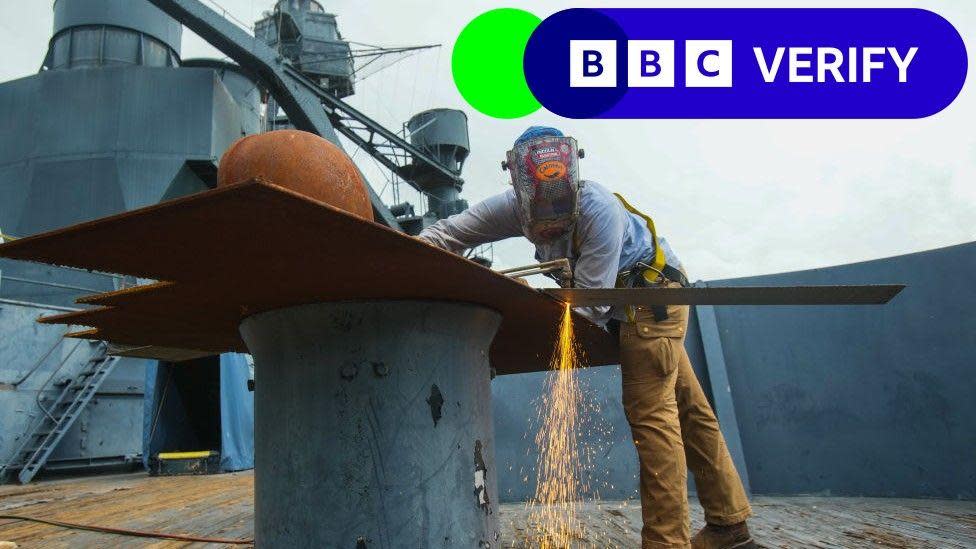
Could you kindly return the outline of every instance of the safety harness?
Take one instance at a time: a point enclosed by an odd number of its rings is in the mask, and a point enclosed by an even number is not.
[[[688,278],[679,269],[667,264],[665,254],[659,243],[654,222],[651,217],[636,209],[620,193],[613,193],[627,211],[643,219],[651,235],[654,254],[650,264],[639,261],[629,269],[619,272],[617,276],[616,287],[644,287],[656,285],[666,285],[675,281],[682,286],[689,286]],[[659,322],[668,319],[667,306],[661,305],[650,307],[654,319]],[[579,240],[577,231],[574,226],[573,235],[573,254],[578,258],[580,254]],[[628,322],[634,322],[635,318],[634,306],[628,306],[627,311]]]
[[[635,208],[620,193],[614,193],[614,195],[628,212],[639,217],[644,220],[651,235],[653,247],[653,257],[649,265],[643,262],[638,262],[628,270],[618,273],[617,282],[617,287],[624,287],[628,286],[643,287],[654,285],[666,285],[672,282],[677,282],[682,286],[688,286],[688,279],[679,269],[667,264],[665,254],[659,243],[653,219]],[[650,306],[655,321],[660,322],[668,319],[667,305]],[[627,317],[629,322],[635,322],[636,314],[633,306],[627,306]]]

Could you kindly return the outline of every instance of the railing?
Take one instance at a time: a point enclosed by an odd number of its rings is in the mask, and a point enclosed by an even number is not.
[[[0,289],[4,280],[14,281],[20,283],[91,293],[101,293],[103,290],[46,281],[10,276],[4,277],[0,270]],[[25,373],[11,384],[15,388],[22,384],[41,368],[54,351],[61,345],[64,340],[65,331],[54,343]],[[77,344],[67,353],[45,382],[40,387],[36,397],[37,405],[50,418],[50,413],[40,402],[40,396],[46,389],[55,375],[59,373],[78,348],[83,340],[79,340]],[[92,271],[71,267],[58,267],[61,269],[89,274],[113,279],[115,289],[127,288],[126,277],[122,275]],[[0,243],[17,240],[18,238],[0,232]],[[26,305],[43,306],[34,303],[10,302],[20,305]],[[73,311],[77,309],[56,307],[57,310]]]
[[[55,422],[58,421],[41,402],[41,396],[46,391],[48,386],[54,378],[64,367],[67,362],[74,354],[84,340],[78,340],[76,344],[71,349],[64,357],[59,364],[40,387],[35,394],[35,402],[39,409],[41,409],[49,419]],[[73,383],[73,380],[68,380],[68,383]]]
[[[0,276],[0,284],[4,280],[12,281],[27,284],[37,285],[56,288],[80,291],[90,293],[99,293],[103,290],[98,290],[90,288],[58,283],[42,281],[17,277],[9,276],[4,277]]]
[[[214,0],[201,0],[203,3],[207,4],[225,19],[246,31],[253,34],[253,30],[252,26],[238,19],[228,10],[219,4]]]
[[[14,381],[11,385],[16,388],[23,383],[41,367],[55,350],[60,346],[64,338],[64,333],[62,336],[56,339],[53,345],[28,369],[27,373],[23,375],[18,379]],[[63,367],[63,364],[58,368]]]

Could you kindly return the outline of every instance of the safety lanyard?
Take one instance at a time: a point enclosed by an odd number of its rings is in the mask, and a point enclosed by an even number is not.
[[[650,268],[645,269],[642,274],[645,281],[649,284],[653,284],[658,280],[659,276],[663,278],[663,270],[666,265],[666,259],[663,250],[659,244],[654,223],[651,217],[638,210],[630,204],[618,193],[613,193],[629,213],[636,215],[644,220],[651,235],[654,255]],[[626,309],[627,320],[632,323],[636,318],[636,313],[633,306],[628,306]],[[618,286],[622,282],[622,278],[618,276]],[[666,318],[666,312],[663,317]],[[636,264],[633,268],[637,268]]]
[[[641,212],[628,203],[619,193],[613,193],[622,204],[627,211],[645,220],[648,229],[651,235],[654,251],[654,257],[651,266],[653,273],[648,273],[646,270],[644,276],[649,283],[654,283],[662,272],[666,264],[666,259],[663,251],[659,244],[654,223],[651,217]]]

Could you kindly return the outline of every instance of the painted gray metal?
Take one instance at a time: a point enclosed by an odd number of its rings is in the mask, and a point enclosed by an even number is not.
[[[341,102],[319,88],[317,84],[294,68],[272,48],[197,0],[146,0],[189,28],[237,63],[242,68],[255,76],[269,91],[288,116],[289,123],[298,129],[315,133],[331,141],[341,148],[334,126],[322,106],[322,101],[332,99],[337,102]],[[366,184],[377,221],[398,229],[399,224],[372,187]]]
[[[463,185],[461,174],[442,164],[429,156],[427,152],[415,146],[346,103],[340,100],[316,85],[297,69],[291,66],[285,66],[285,72],[295,80],[300,82],[320,99],[324,108],[337,130],[359,147],[364,149],[383,165],[412,184],[412,174],[415,165],[423,164],[425,168],[439,173],[442,177],[454,181],[456,185]],[[412,164],[402,165],[397,162],[407,158]]]
[[[236,64],[216,59],[201,58],[184,60],[182,64],[183,68],[206,68],[213,69],[239,108],[241,124],[240,135],[248,135],[263,132],[262,90],[256,83],[256,79]]]
[[[76,377],[97,347],[83,340],[61,340],[64,328],[38,324],[35,320],[40,315],[61,312],[62,308],[0,299],[0,418],[0,464],[6,463],[21,444],[25,433],[40,420],[43,413],[38,405],[50,406],[60,389],[55,382]],[[102,385],[49,458],[48,464],[57,467],[84,467],[91,463],[106,464],[121,464],[137,455],[140,448],[143,371],[144,360],[127,359],[119,364]]]
[[[428,152],[444,165],[460,173],[464,161],[470,152],[467,114],[463,111],[455,109],[438,108],[421,112],[411,117],[407,124],[411,143],[419,148]]]
[[[254,32],[257,37],[291,60],[293,64],[339,98],[354,94],[354,67],[350,43],[341,38],[334,14],[325,12],[321,5],[313,0],[279,0],[267,17],[255,22]]]
[[[267,87],[288,115],[290,122],[298,129],[313,132],[338,144],[337,136],[316,95],[310,92],[305,84],[286,75],[284,70],[288,62],[262,41],[223,17],[202,3],[195,0],[147,0],[177,21],[185,25],[257,78]]]
[[[257,78],[286,113],[290,125],[298,129],[315,133],[342,147],[337,137],[337,130],[389,169],[412,184],[408,167],[397,163],[402,158],[409,158],[414,164],[421,164],[460,185],[462,181],[460,175],[432,158],[425,152],[344,102],[331,91],[321,86],[314,74],[306,74],[305,67],[295,66],[282,54],[197,0],[147,0],[189,28],[226,54],[245,70]],[[398,230],[403,229],[372,187],[366,184],[377,221]],[[271,106],[272,117],[276,115],[277,107]]]
[[[179,55],[163,43],[147,35],[127,29],[104,25],[96,26],[72,27],[62,32],[52,39],[48,55],[45,60],[44,67],[52,70],[75,69],[85,69],[116,65],[137,65],[161,67],[176,67],[179,63]]]
[[[285,76],[281,59],[269,48],[198,2],[167,2],[175,19],[145,0],[58,0],[55,5],[56,33],[66,49],[64,68],[86,67],[86,71],[53,70],[0,85],[0,109],[6,122],[0,129],[0,231],[21,237],[204,190],[215,183],[216,164],[226,147],[238,137],[261,130],[259,92],[252,80],[259,80],[295,100],[288,111],[296,121],[311,112],[306,128],[338,142],[328,117],[364,116],[341,102],[330,105],[329,115],[322,109],[323,91],[293,69]],[[111,393],[99,392],[51,457],[61,463],[97,462],[109,454],[138,452],[139,444],[130,440],[139,427],[139,404],[142,388],[141,359],[122,361],[105,385],[117,388]],[[81,287],[99,291],[117,289],[120,279],[101,275],[5,261],[0,266],[8,281],[0,283],[0,299],[58,307],[72,304]],[[177,68],[181,28],[182,19],[226,52],[243,57],[251,70],[213,62],[189,62],[187,68]],[[0,410],[5,417],[36,416],[35,392],[0,387]],[[19,333],[16,350],[0,351],[0,363],[15,369],[22,355],[33,361],[47,349],[47,339]],[[7,456],[8,442],[26,430],[26,422],[10,421],[0,427],[0,462]],[[76,63],[66,62],[77,39],[99,48],[97,57],[79,55]],[[44,65],[61,63],[56,39]],[[374,194],[381,218],[397,223]],[[150,52],[165,49],[162,62]],[[398,138],[386,129],[383,138]]]
[[[212,167],[226,148],[247,128],[239,106],[212,69],[178,69],[125,66],[82,71],[46,71],[34,76],[0,84],[0,108],[9,123],[0,127],[0,228],[7,234],[25,236],[156,203],[162,198],[202,190],[208,187],[206,166]],[[102,291],[115,289],[113,279],[103,276],[2,260],[0,269],[10,276],[96,289]],[[25,301],[70,305],[78,292],[10,281],[0,286],[0,296]]]
[[[20,447],[16,450],[13,457],[4,468],[1,478],[15,467],[19,469],[18,479],[23,484],[30,482],[41,470],[57,447],[118,364],[121,358],[107,356],[108,346],[102,341],[97,347],[97,351],[91,355],[76,377],[65,379],[57,397],[44,407],[41,421],[36,423],[22,438]]]
[[[815,493],[903,497],[935,497],[976,499],[976,463],[967,457],[976,455],[976,377],[972,376],[976,346],[976,291],[971,278],[976,269],[976,243],[892,258],[801,272],[709,282],[709,286],[733,286],[757,284],[824,284],[898,280],[909,284],[905,291],[886,308],[830,307],[811,311],[800,308],[718,307],[716,314],[753,491],[757,493]]]
[[[143,0],[55,0],[53,8],[54,29],[53,35],[57,35],[63,31],[73,27],[96,26],[110,26],[132,30],[148,35],[165,44],[179,56],[181,49],[182,26],[177,22],[149,3]]]
[[[263,313],[244,320],[240,331],[255,359],[255,528],[257,545],[269,547],[497,547],[499,537],[495,459],[487,349],[501,320],[495,312],[476,306],[442,302],[399,301],[395,302],[351,302],[309,305]]]
[[[699,324],[701,309],[692,318],[685,343],[697,375],[714,406],[721,410],[714,387],[725,387],[723,380],[710,378],[721,352],[737,424],[751,489],[754,494],[809,494],[976,499],[976,466],[970,456],[976,455],[976,378],[971,374],[976,354],[976,288],[970,278],[976,270],[976,242],[892,258],[799,272],[708,282],[709,287],[774,285],[865,284],[889,280],[907,283],[907,288],[885,307],[831,306],[815,307],[714,306],[715,326],[705,330],[704,340]],[[544,374],[504,376],[493,380],[499,467],[508,473],[500,477],[500,492],[505,501],[517,501],[532,496],[534,458],[525,454],[532,448],[534,403],[543,389]],[[591,368],[582,375],[591,388],[586,395],[601,405],[600,414],[613,429],[591,431],[585,444],[611,451],[599,454],[595,475],[604,498],[636,496],[636,458],[620,402],[619,367]],[[708,345],[717,332],[721,345]],[[729,421],[721,422],[728,438],[736,438],[727,431]]]
[[[260,130],[258,93],[241,72],[228,67],[174,68],[180,47],[181,25],[144,0],[60,0],[54,5],[57,40],[98,40],[99,54],[82,70],[54,70],[0,84],[0,110],[6,122],[0,127],[0,231],[22,237],[131,209],[205,189],[215,183],[215,164],[228,145],[243,134]],[[58,339],[63,331],[35,323],[36,316],[69,306],[81,292],[69,287],[111,290],[119,287],[120,278],[3,260],[0,264],[0,427],[0,462],[7,461],[29,427],[39,420],[40,406],[56,396],[56,380],[74,378],[94,349],[84,341]],[[142,405],[145,360],[126,358],[116,366],[49,457],[48,466],[60,468],[119,463],[136,458],[141,451]],[[46,61],[49,66],[60,56],[53,50]]]
[[[411,143],[426,153],[454,174],[460,174],[465,160],[470,152],[467,115],[461,110],[440,108],[424,111],[413,116],[406,124]],[[411,168],[410,179],[427,194],[428,210],[438,218],[445,218],[465,210],[468,206],[467,201],[460,198],[459,194],[462,188],[462,182],[457,176],[447,177],[443,172],[423,163],[415,163]]]
[[[711,305],[700,305],[695,308],[707,373],[712,405],[731,456],[747,493],[751,490],[745,458],[731,389],[729,382],[720,335],[715,317],[715,307]]]

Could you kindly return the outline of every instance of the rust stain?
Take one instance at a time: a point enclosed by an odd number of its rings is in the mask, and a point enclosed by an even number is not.
[[[114,343],[194,349],[217,352],[246,350],[237,330],[240,321],[251,314],[296,305],[328,301],[431,299],[479,304],[500,312],[504,319],[490,350],[490,361],[500,375],[546,370],[562,309],[561,302],[470,261],[318,201],[264,181],[253,180],[0,245],[0,257],[133,275],[164,282],[85,298],[83,302],[104,307],[63,316],[56,322],[75,323],[99,329],[98,336]],[[606,332],[577,315],[577,335],[592,365],[617,364],[616,342]]]

